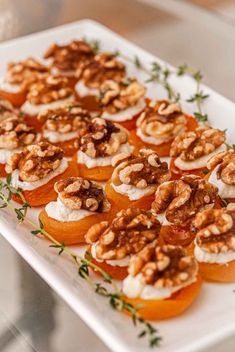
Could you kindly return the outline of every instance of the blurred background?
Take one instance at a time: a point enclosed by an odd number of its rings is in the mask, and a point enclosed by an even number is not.
[[[204,75],[206,83],[229,98],[235,100],[235,0],[127,0],[123,1],[115,0],[0,0],[0,41],[6,40],[56,26],[65,23],[87,18],[97,20],[130,40],[174,65],[186,63],[196,68],[200,68]],[[104,352],[109,351],[71,310],[38,276],[16,253],[4,239],[0,237],[0,303],[0,351],[9,352],[61,352],[88,351]],[[234,352],[235,338],[230,339],[206,351],[211,352]]]

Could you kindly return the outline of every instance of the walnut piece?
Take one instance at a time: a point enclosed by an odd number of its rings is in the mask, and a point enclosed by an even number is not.
[[[58,76],[47,75],[47,76],[41,79],[34,83],[29,87],[29,91],[27,95],[27,99],[30,103],[35,105],[42,104],[47,104],[57,100],[64,99],[69,97],[73,95],[73,90],[68,85],[69,83],[67,78]]]
[[[101,186],[94,182],[80,177],[69,177],[69,178],[61,180],[55,183],[54,188],[57,193],[59,198],[64,205],[68,208],[72,210],[78,210],[82,209],[94,212],[100,212],[98,213],[106,212],[110,210],[110,203],[108,202],[103,189]]]
[[[99,102],[104,111],[113,114],[128,108],[134,106],[145,96],[146,88],[135,79],[131,78],[123,78],[120,82],[116,82],[113,80],[108,80],[103,83],[100,87]]]
[[[11,84],[16,84],[21,85],[21,90],[24,91],[28,88],[30,84],[43,77],[49,72],[48,67],[40,63],[36,60],[30,57],[20,62],[10,62],[8,65],[7,70],[6,81]]]
[[[78,131],[78,146],[82,152],[86,153],[89,157],[94,158],[107,156],[111,156],[116,153],[117,153],[121,145],[126,143],[128,140],[128,131],[121,126],[105,120],[101,118],[96,117],[91,120],[86,126],[85,128]]]
[[[87,243],[91,244],[95,243],[96,253],[97,258],[104,260],[123,259],[129,255],[137,253],[144,248],[145,245],[153,241],[158,239],[161,225],[157,219],[148,211],[144,211],[137,208],[130,208],[125,210],[121,210],[115,217],[110,225],[106,222],[102,222],[91,227],[88,231],[85,237]]]
[[[12,117],[14,118],[9,118],[0,122],[0,148],[3,149],[13,150],[14,149],[32,144],[36,141],[37,134],[36,130],[32,127],[28,126],[22,121],[17,117]]]
[[[176,137],[171,145],[170,156],[175,157],[179,157],[185,161],[190,161],[195,160],[203,156],[207,155],[211,153],[225,142],[225,132],[214,128],[204,127],[200,127],[193,131],[186,132]]]
[[[67,103],[60,107],[56,109],[50,110],[46,110],[41,113],[37,117],[39,121],[44,123],[43,130],[52,131],[50,132],[67,133],[77,131],[80,129],[84,129],[91,119],[91,117],[88,111],[82,108],[80,104],[75,102],[70,102],[72,103]]]
[[[135,276],[138,274],[142,274],[144,281],[147,285],[151,285],[157,288],[170,288],[175,286],[184,285],[196,279],[198,271],[198,266],[196,260],[192,257],[187,255],[185,250],[181,246],[165,245],[161,247],[154,244],[150,244],[137,254],[131,257],[128,271],[130,275]]]
[[[13,106],[8,100],[1,98],[0,99],[0,122],[6,119],[11,118],[16,118],[18,117],[16,111],[15,111]]]
[[[235,213],[224,208],[222,209],[207,209],[197,214],[197,215],[194,221],[194,225],[197,230],[196,239],[196,244],[201,248],[207,252],[212,253],[225,253],[229,251],[235,251]]]
[[[143,189],[149,186],[157,186],[162,183],[169,180],[171,176],[168,166],[167,162],[162,162],[158,156],[157,153],[150,149],[140,149],[138,156],[131,155],[131,156],[124,153],[118,155],[114,157],[112,163],[115,168],[112,175],[112,183],[117,186],[123,184],[132,185],[140,189]]]
[[[172,139],[184,131],[187,122],[186,115],[182,112],[178,103],[172,103],[168,101],[164,100],[158,101],[150,101],[140,116],[137,121],[137,126],[141,131],[144,135],[165,140],[170,140]]]
[[[52,61],[52,66],[56,67],[59,71],[65,71],[82,70],[93,58],[95,54],[94,50],[92,48],[89,44],[82,40],[75,40],[65,45],[59,45],[54,43],[48,48],[44,55],[44,59],[52,58],[53,62]]]
[[[217,179],[221,179],[225,184],[234,186],[235,184],[235,152],[233,149],[223,152],[217,154],[209,160],[207,164],[207,169],[212,170],[218,166],[219,166],[217,172]]]
[[[7,164],[6,169],[7,173],[11,173],[18,168],[19,172],[19,177],[22,181],[26,181],[31,182],[39,180],[47,176],[51,172],[57,169],[61,163],[63,156],[63,150],[46,142],[41,142],[36,144],[30,145],[25,147],[22,152],[11,155]]]
[[[95,55],[94,59],[86,65],[84,69],[81,73],[78,79],[82,79],[85,85],[91,88],[100,88],[100,84],[106,80],[110,80],[119,81],[125,76],[126,69],[124,64],[117,59],[114,55],[107,53],[101,53],[96,55]]]
[[[211,184],[206,180],[194,175],[182,176],[180,180],[169,181],[164,183],[159,186],[155,194],[155,200],[152,204],[152,212],[159,214],[165,212],[167,221],[176,224],[181,224],[190,220],[200,211],[208,207],[212,207],[214,204],[218,196],[218,191],[217,187]]]

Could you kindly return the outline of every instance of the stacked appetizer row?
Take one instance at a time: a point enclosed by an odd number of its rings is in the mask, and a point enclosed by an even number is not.
[[[208,281],[235,282],[235,156],[235,151],[227,144],[225,132],[197,122],[195,118],[184,113],[179,104],[165,100],[150,100],[146,95],[146,87],[135,78],[128,76],[125,64],[109,53],[96,53],[90,45],[83,41],[73,41],[67,45],[61,46],[53,44],[44,55],[44,64],[31,58],[15,63],[9,63],[6,74],[0,85],[0,166],[1,178],[11,174],[11,183],[16,188],[20,188],[25,199],[31,207],[41,207],[39,218],[45,229],[56,240],[67,245],[87,244],[86,256],[94,263],[118,280],[122,280],[123,295],[134,305],[145,303],[140,313],[146,319],[165,319],[182,313],[193,301],[199,292],[203,279]],[[15,201],[22,202],[22,198],[12,195]]]

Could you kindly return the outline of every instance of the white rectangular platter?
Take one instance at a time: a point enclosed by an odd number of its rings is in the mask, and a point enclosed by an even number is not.
[[[104,342],[113,351],[122,352],[133,352],[148,351],[147,342],[143,339],[137,339],[137,329],[133,327],[130,319],[112,310],[105,299],[95,294],[87,284],[78,275],[76,269],[66,256],[58,256],[56,251],[49,247],[49,242],[31,235],[29,226],[18,224],[14,216],[4,209],[0,213],[0,232],[22,256],[38,273],[70,306]],[[158,351],[171,352],[186,352],[198,351],[223,339],[235,332],[235,295],[233,291],[235,284],[204,284],[200,294],[193,306],[183,315],[174,319],[154,324],[158,329],[163,339]],[[118,49],[127,56],[133,58],[136,54],[143,64],[149,67],[153,61],[164,64],[161,60],[146,52],[99,24],[89,20],[85,20],[0,44],[0,76],[4,74],[5,66],[8,61],[16,61],[31,56],[41,58],[44,51],[52,42],[65,43],[73,39],[85,37],[89,39],[96,39],[100,41],[102,50],[114,51]],[[204,111],[209,115],[209,119],[213,126],[223,129],[227,128],[229,142],[234,143],[233,137],[235,133],[235,104],[208,88],[204,86],[203,90],[211,96],[204,104]],[[192,114],[196,107],[183,101],[195,92],[195,82],[189,77],[172,77],[172,84],[181,93],[184,111]],[[148,87],[148,96],[152,98],[161,98],[166,97],[165,91],[155,83],[150,83]],[[146,80],[146,75],[138,70],[135,66],[127,63],[129,74],[137,76],[141,80]],[[29,211],[30,218],[36,218],[38,211]]]

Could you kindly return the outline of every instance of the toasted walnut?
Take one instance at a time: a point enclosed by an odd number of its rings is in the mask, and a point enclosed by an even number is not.
[[[100,104],[103,108],[103,110],[113,114],[125,109],[136,105],[140,99],[144,97],[146,90],[146,88],[135,79],[131,78],[123,78],[120,82],[116,82],[113,80],[108,80],[103,83],[100,87],[100,93],[99,100]]]
[[[155,194],[155,200],[152,204],[152,211],[158,214],[166,212],[166,217],[169,222],[176,224],[180,224],[188,221],[197,214],[196,213],[208,207],[213,206],[218,196],[218,191],[217,187],[211,184],[206,180],[194,175],[182,176],[180,180],[169,181],[164,183],[159,186]]]
[[[184,131],[187,122],[186,115],[182,112],[178,103],[171,103],[165,100],[159,101],[150,101],[145,109],[140,116],[137,121],[137,126],[141,131],[144,135],[162,139],[164,140],[168,140],[172,139]]]
[[[37,134],[36,130],[32,127],[28,126],[22,121],[16,117],[14,118],[9,118],[0,122],[0,148],[3,149],[9,149],[11,150],[28,145],[29,145],[35,142]]]
[[[55,190],[58,194],[58,196],[62,203],[68,208],[74,210],[78,210],[82,209],[94,212],[107,212],[110,208],[110,204],[107,200],[102,187],[96,183],[80,177],[71,177],[66,179],[56,182],[54,186]]]
[[[232,148],[229,151],[223,152],[217,154],[208,161],[207,166],[209,170],[212,170],[218,166],[217,173],[217,179],[221,179],[225,184],[231,185],[235,185],[235,152]]]
[[[230,211],[224,208],[222,209],[207,209],[197,214],[194,223],[195,227],[198,231],[196,235],[196,243],[199,247],[208,252],[213,253],[225,253],[232,250],[233,252],[235,249],[235,215],[234,211]]]
[[[89,157],[94,158],[99,157],[110,156],[114,154],[119,150],[120,146],[128,141],[128,133],[126,129],[121,126],[97,117],[92,119],[90,123],[88,123],[86,127],[78,132],[78,146],[82,152],[86,153]]]
[[[44,77],[44,75],[48,73],[48,67],[40,63],[34,59],[30,57],[20,62],[12,62],[8,64],[7,70],[6,81],[11,84],[16,84],[21,85],[21,90],[26,90],[30,84],[43,77]]]
[[[38,115],[38,120],[44,123],[43,130],[46,130],[54,132],[63,133],[67,133],[80,130],[78,129],[84,129],[91,119],[91,117],[88,111],[82,108],[80,104],[75,102],[73,103],[67,103],[59,108],[51,110],[47,110]]]
[[[112,177],[112,183],[117,186],[123,184],[132,185],[140,189],[143,189],[149,186],[157,186],[163,182],[170,180],[171,175],[166,162],[161,162],[160,158],[158,157],[157,153],[150,149],[141,149],[138,156],[131,155],[131,156],[123,153],[114,157],[113,161],[113,165],[115,166]]]
[[[130,275],[135,276],[141,273],[146,284],[151,285],[157,288],[170,288],[176,286],[183,285],[194,280],[197,276],[198,268],[196,260],[192,257],[186,255],[186,251],[180,246],[164,245],[160,247],[153,244],[150,244],[137,254],[131,257],[128,271]]]
[[[179,157],[183,160],[187,161],[191,161],[203,156],[207,155],[213,152],[217,148],[225,142],[225,132],[217,129],[204,127],[200,127],[193,131],[186,132],[176,137],[171,145],[170,156],[175,157]]]
[[[86,86],[93,88],[100,88],[100,84],[109,79],[116,81],[120,81],[124,77],[126,70],[124,64],[117,59],[114,55],[107,53],[101,53],[96,55],[92,61],[85,66],[85,68],[80,75],[79,78],[83,80]]]
[[[31,103],[35,105],[40,104],[47,104],[57,100],[64,99],[69,97],[73,95],[73,91],[68,85],[68,78],[64,77],[48,75],[34,83],[30,86],[29,91],[27,95],[27,100]]]
[[[106,222],[102,222],[90,228],[87,233],[85,239],[89,244],[95,243],[96,253],[97,258],[104,260],[116,259],[122,259],[132,254],[138,253],[147,244],[157,239],[160,231],[160,223],[150,212],[141,210],[137,208],[131,208],[120,211],[110,225]]]
[[[22,181],[26,181],[31,182],[36,181],[45,177],[51,172],[57,169],[59,166],[63,157],[63,150],[46,142],[41,142],[37,144],[30,145],[24,148],[22,152],[13,154],[10,158],[6,166],[7,173],[11,173],[18,168],[19,171],[19,176]]]
[[[17,115],[12,104],[7,100],[2,98],[0,98],[0,122],[6,119],[11,118],[16,118],[17,116]]]
[[[95,53],[91,46],[87,42],[80,40],[75,41],[75,40],[66,45],[52,44],[47,50],[44,55],[45,59],[49,58],[53,58],[52,66],[56,67],[58,70],[65,71],[80,70],[86,66],[94,57]]]

